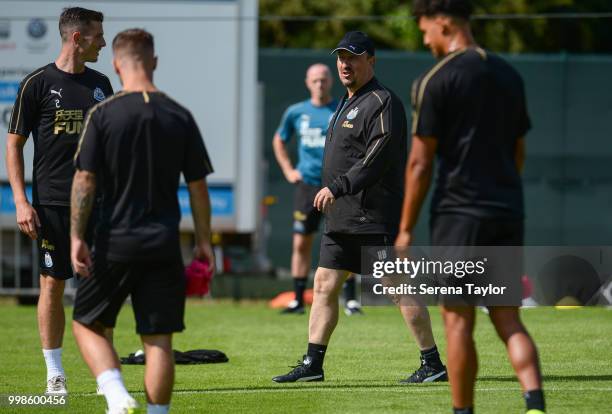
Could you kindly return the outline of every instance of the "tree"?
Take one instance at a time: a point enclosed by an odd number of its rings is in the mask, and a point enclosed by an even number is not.
[[[380,49],[422,50],[421,37],[416,22],[411,16],[410,8],[406,1],[393,0],[260,0],[260,47],[320,48],[331,49],[347,30],[364,30],[373,38]],[[476,36],[481,44],[494,51],[515,53],[538,52],[558,52],[562,50],[579,53],[612,53],[612,18],[589,19],[583,18],[525,18],[521,19],[483,18],[482,15],[505,15],[551,13],[591,13],[612,12],[612,6],[608,0],[476,0],[473,27]],[[303,17],[311,15],[315,19],[307,19]]]

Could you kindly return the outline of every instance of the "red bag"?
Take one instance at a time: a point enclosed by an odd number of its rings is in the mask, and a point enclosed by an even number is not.
[[[212,270],[207,261],[202,261],[195,258],[185,269],[185,274],[187,282],[186,295],[189,296],[203,296],[209,293],[210,287],[210,283],[213,277]]]

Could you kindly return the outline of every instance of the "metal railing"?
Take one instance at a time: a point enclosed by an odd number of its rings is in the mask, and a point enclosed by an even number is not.
[[[3,215],[0,219],[0,295],[15,296],[38,296],[40,291],[38,252],[37,242],[29,239],[28,237],[21,233],[14,223],[14,216]],[[66,284],[65,295],[72,297],[75,293],[76,287],[74,279],[72,279]],[[8,224],[9,218],[12,224]]]

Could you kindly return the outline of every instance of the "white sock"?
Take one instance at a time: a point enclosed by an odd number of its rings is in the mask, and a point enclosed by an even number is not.
[[[42,349],[47,369],[47,381],[52,378],[60,375],[65,376],[64,370],[63,370],[61,358],[62,358],[62,348],[58,348],[54,349]]]
[[[124,385],[121,373],[118,369],[114,368],[102,372],[96,379],[98,385],[105,397],[107,401],[108,408],[114,407],[119,405],[129,398],[131,398]]]
[[[167,414],[169,411],[169,405],[170,404],[166,405],[147,404],[147,414]]]

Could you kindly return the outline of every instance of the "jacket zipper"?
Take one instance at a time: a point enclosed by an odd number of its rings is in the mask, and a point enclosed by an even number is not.
[[[330,143],[331,142],[334,134],[335,127],[337,123],[338,120],[348,105],[349,101],[353,98],[345,99],[336,117],[334,117],[332,126],[329,138]]]

